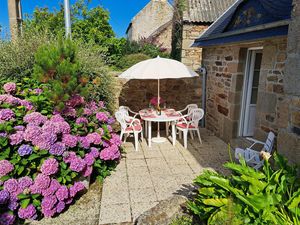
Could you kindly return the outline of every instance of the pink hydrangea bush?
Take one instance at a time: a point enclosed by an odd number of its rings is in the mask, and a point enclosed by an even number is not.
[[[43,87],[35,86],[31,88],[22,88],[11,82],[3,85],[4,93],[0,97],[0,190],[0,224],[13,224],[25,220],[35,220],[44,217],[52,217],[62,212],[68,208],[85,188],[84,184],[79,181],[82,177],[88,177],[94,174],[102,179],[109,174],[109,170],[113,169],[121,156],[120,148],[121,144],[120,137],[114,133],[111,126],[115,121],[105,107],[104,102],[86,102],[84,98],[78,95],[73,96],[66,104],[66,108],[60,112],[55,111],[54,107],[44,94]]]

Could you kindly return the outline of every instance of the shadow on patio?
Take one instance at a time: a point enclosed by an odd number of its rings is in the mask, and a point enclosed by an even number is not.
[[[188,149],[184,149],[181,140],[176,142],[176,146],[172,146],[171,142],[167,142],[160,144],[153,144],[150,149],[144,139],[139,145],[139,151],[135,151],[131,140],[123,145],[126,152],[117,169],[110,177],[105,180],[103,188],[100,216],[100,224],[128,222],[134,221],[140,214],[156,205],[159,201],[164,200],[176,194],[186,194],[185,191],[189,192],[187,184],[191,184],[193,179],[199,175],[203,170],[209,168],[218,171],[225,171],[222,165],[229,160],[229,157],[226,144],[218,138],[205,129],[201,129],[201,133],[203,142],[201,145],[198,139],[192,140],[189,137]]]

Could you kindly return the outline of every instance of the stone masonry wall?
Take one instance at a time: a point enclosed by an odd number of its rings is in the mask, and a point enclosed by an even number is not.
[[[287,57],[285,71],[284,82],[283,80],[284,85],[283,90],[285,94],[281,105],[278,110],[281,117],[281,121],[279,129],[278,140],[278,151],[286,156],[292,162],[300,164],[300,0],[293,0],[294,8],[292,14],[292,21],[289,26],[288,42],[287,53]]]
[[[183,23],[182,38],[182,46],[181,61],[186,65],[195,70],[196,70],[201,66],[202,56],[202,49],[197,47],[190,47],[194,42],[202,33],[209,26],[205,25],[187,24]]]
[[[228,142],[233,138],[238,136],[239,123],[242,99],[245,65],[247,54],[247,49],[253,47],[263,47],[263,55],[260,79],[257,108],[255,135],[258,138],[265,138],[266,132],[273,130],[276,134],[278,129],[278,124],[281,118],[278,110],[279,104],[282,99],[283,89],[282,85],[286,55],[286,39],[281,38],[279,39],[268,40],[255,43],[242,44],[205,48],[203,51],[203,64],[207,69],[208,73],[207,92],[207,107],[206,120],[207,127],[224,140]]]
[[[160,80],[160,94],[162,98],[166,101],[167,106],[179,110],[183,109],[188,104],[194,103],[201,106],[202,87],[202,79],[199,77],[195,78],[177,79]],[[153,80],[132,80],[128,81],[119,79],[121,89],[119,97],[119,105],[129,106],[132,110],[136,111],[140,110],[149,106],[149,102],[152,97],[157,96],[157,81]]]
[[[153,34],[156,30],[173,19],[173,10],[171,6],[167,0],[151,0],[131,21],[132,25],[128,33],[128,37],[130,41],[138,41],[144,38],[149,38],[149,36]],[[171,38],[168,40],[161,40],[160,43],[166,48],[171,45]]]

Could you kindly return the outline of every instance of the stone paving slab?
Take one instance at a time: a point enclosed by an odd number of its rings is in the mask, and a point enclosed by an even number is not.
[[[201,145],[197,139],[188,141],[188,149],[184,149],[182,140],[176,140],[176,146],[172,146],[171,142],[167,142],[159,144],[154,143],[150,149],[145,140],[139,143],[139,151],[135,151],[133,142],[128,142],[122,145],[125,149],[126,153],[115,171],[110,177],[105,180],[103,187],[99,225],[110,224],[120,224],[134,222],[139,215],[158,204],[159,201],[165,200],[172,196],[180,194],[184,195],[194,178],[207,168],[209,169],[222,170],[222,164],[229,160],[226,144],[216,137],[210,134],[211,133],[204,129],[201,132],[203,143]]]

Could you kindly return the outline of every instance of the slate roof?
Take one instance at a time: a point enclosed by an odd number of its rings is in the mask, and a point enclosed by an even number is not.
[[[193,23],[199,22],[212,23],[227,10],[232,4],[236,2],[236,0],[186,0],[186,4],[185,7],[186,7],[183,14],[183,20],[186,22],[195,22]]]

